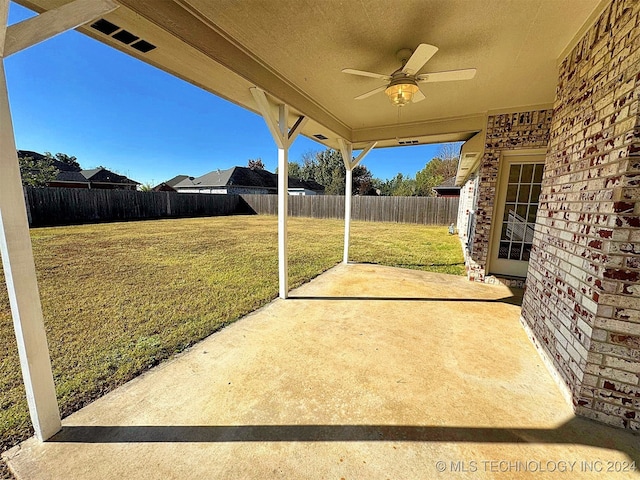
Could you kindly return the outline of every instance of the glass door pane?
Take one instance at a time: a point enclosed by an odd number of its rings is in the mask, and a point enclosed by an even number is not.
[[[498,253],[498,259],[528,261],[532,245],[535,222],[542,179],[543,164],[521,163],[514,163],[510,165],[506,195],[506,201]]]

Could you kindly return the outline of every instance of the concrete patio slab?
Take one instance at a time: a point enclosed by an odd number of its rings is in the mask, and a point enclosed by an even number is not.
[[[203,341],[192,349],[144,374],[63,420],[63,431],[46,444],[31,439],[6,453],[7,462],[18,479],[337,479],[535,479],[639,478],[633,463],[640,461],[640,437],[574,416],[519,323],[519,310],[508,287],[469,283],[465,278],[371,265],[339,265],[292,293],[292,299],[275,301]]]

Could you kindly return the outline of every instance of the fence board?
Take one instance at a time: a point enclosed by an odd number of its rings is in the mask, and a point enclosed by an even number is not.
[[[407,197],[379,197],[355,196],[352,200],[352,219],[356,220],[441,225],[446,225],[456,222],[459,198]],[[344,219],[344,197],[340,196],[322,195],[324,196],[289,196],[289,215],[298,217],[329,218]],[[241,196],[254,212],[261,214],[277,215],[277,195],[261,195],[245,194]]]
[[[34,227],[176,217],[216,216],[239,214],[277,214],[277,195],[237,195],[181,194],[170,192],[141,192],[122,190],[43,188],[25,187],[25,196],[28,206],[30,225]],[[404,197],[357,197],[352,198],[352,219],[356,220],[445,225],[456,221],[459,198]],[[344,196],[320,196],[288,196],[290,216],[344,219]]]
[[[46,188],[32,188],[26,187],[24,196],[27,200],[31,227],[62,225],[175,217],[216,216],[249,213],[253,213],[239,195],[178,194],[171,192],[142,192],[122,190]]]

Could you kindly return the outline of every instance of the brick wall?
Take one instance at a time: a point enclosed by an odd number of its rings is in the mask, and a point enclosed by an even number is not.
[[[470,280],[485,281],[487,261],[490,249],[489,240],[495,202],[500,159],[504,151],[509,150],[541,148],[547,148],[553,110],[537,110],[489,116],[487,122],[485,148],[478,172],[480,182],[476,196],[475,226],[472,243],[471,254],[467,256],[466,263],[467,273]]]
[[[614,0],[598,20],[561,64],[542,191],[521,319],[533,339],[568,390],[577,413],[609,424],[637,430],[640,426],[640,154],[638,102],[640,91],[640,51],[639,2],[631,0]]]

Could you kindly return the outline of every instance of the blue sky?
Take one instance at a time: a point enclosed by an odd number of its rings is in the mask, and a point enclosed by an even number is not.
[[[261,117],[72,30],[10,57],[5,62],[17,147],[24,150],[58,152],[76,156],[84,169],[101,165],[143,183],[157,184],[179,174],[198,176],[215,169],[224,169],[237,165],[245,166],[250,158],[262,158],[268,170],[274,171],[277,164],[277,149]],[[437,153],[438,145],[374,149],[363,162],[371,171],[374,177],[392,178],[397,172],[413,176]],[[290,150],[290,161],[299,161],[304,153],[325,149],[323,145],[299,136]],[[9,23],[14,23],[34,15],[28,10],[11,2]]]

